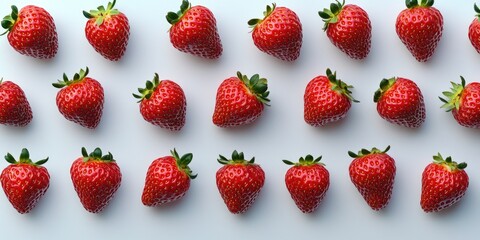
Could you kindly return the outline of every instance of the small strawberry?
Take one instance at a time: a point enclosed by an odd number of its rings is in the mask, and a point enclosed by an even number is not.
[[[472,21],[469,27],[468,34],[469,40],[470,38],[471,43],[478,53],[480,53],[480,9],[475,3],[474,5],[474,9],[476,13],[476,16]]]
[[[294,61],[299,57],[302,44],[303,33],[302,32],[302,25],[296,13],[288,8],[284,7],[276,7],[275,3],[271,5],[273,6],[267,5],[263,19],[252,19],[248,21],[248,25],[253,28],[252,37],[254,43],[257,48],[263,52],[285,61]]]
[[[72,182],[82,204],[86,210],[93,213],[97,213],[103,210],[113,198],[116,191],[117,191],[121,184],[122,175],[119,167],[110,152],[106,155],[102,156],[102,152],[100,148],[96,148],[92,153],[88,154],[86,149],[82,147],[82,153],[83,157],[80,157],[73,162],[70,171]]]
[[[420,5],[417,0],[407,0],[406,3],[407,8],[400,12],[396,21],[396,32],[400,39],[415,58],[420,62],[427,62],[432,56],[441,38],[443,29],[443,17],[439,10],[431,6],[434,4],[434,0],[420,0]]]
[[[465,79],[460,75],[461,80],[461,84],[451,82],[452,85],[451,92],[446,91],[442,93],[448,98],[446,99],[440,97],[440,99],[443,103],[442,108],[445,108],[447,112],[451,111],[453,116],[458,123],[463,126],[471,128],[480,128],[480,82],[473,82],[466,85]]]
[[[353,183],[367,203],[372,209],[377,211],[383,209],[389,203],[392,193],[396,171],[395,160],[385,153],[390,149],[389,145],[384,151],[374,148],[370,151],[363,148],[357,155],[349,150],[348,154],[355,159],[350,163],[349,172],[352,183]]]
[[[380,83],[380,88],[375,93],[374,98],[374,102],[377,103],[377,111],[382,118],[392,123],[411,128],[416,128],[421,126],[425,120],[426,116],[426,113],[424,101],[422,93],[416,84],[412,81],[408,79],[395,77],[388,79],[383,79]]]
[[[258,74],[253,75],[249,80],[247,76],[237,72],[237,77],[231,77],[223,81],[217,90],[215,110],[213,116],[213,123],[220,127],[230,127],[248,124],[256,120],[263,113],[264,105],[268,105],[269,100],[268,97],[269,94],[267,82],[266,78],[260,78]]]
[[[467,167],[467,163],[461,163],[457,164],[451,157],[443,158],[438,152],[438,155],[433,157],[434,162],[429,164],[424,170],[422,176],[422,186],[421,199],[420,203],[422,208],[425,212],[436,212],[449,207],[460,201],[465,194],[469,185],[469,177],[464,169]]]
[[[337,121],[341,119],[345,118],[351,106],[351,102],[359,102],[351,96],[351,89],[353,87],[336,78],[336,72],[332,73],[330,69],[326,69],[326,76],[318,76],[311,80],[306,87],[304,95],[304,116],[305,122],[315,127],[325,125],[328,123]]]
[[[314,159],[312,155],[307,155],[305,158],[301,157],[298,163],[294,163],[287,160],[282,161],[288,165],[294,165],[286,172],[285,179],[286,186],[292,198],[299,209],[304,213],[310,213],[315,211],[325,196],[330,184],[329,175],[328,171],[320,161],[322,157]]]
[[[9,201],[18,212],[22,214],[30,212],[35,207],[37,203],[49,188],[50,176],[46,168],[41,165],[48,161],[48,156],[46,159],[40,160],[34,163],[30,158],[28,150],[24,148],[21,152],[19,161],[16,161],[14,157],[9,153],[6,154],[5,159],[11,164],[3,170],[0,177],[2,187]]]
[[[187,192],[190,186],[190,179],[196,179],[197,174],[194,175],[188,165],[194,156],[190,153],[186,154],[181,157],[178,154],[175,149],[170,153],[173,155],[159,158],[153,161],[149,167],[146,175],[145,184],[142,195],[142,203],[147,206],[154,206],[161,205],[175,201],[183,197]]]
[[[146,81],[146,88],[140,88],[138,89],[141,95],[133,94],[134,97],[140,99],[140,111],[144,119],[154,125],[174,131],[178,131],[185,125],[186,113],[186,97],[181,87],[173,81],[167,80],[159,80],[159,75],[155,73],[153,81]]]
[[[22,89],[16,84],[12,82],[8,81],[3,81],[3,77],[0,81],[0,124],[15,126],[24,126],[28,125],[31,121],[33,117],[31,108],[29,103]]]
[[[221,155],[217,162],[225,165],[216,172],[216,183],[221,196],[223,199],[229,211],[234,214],[245,213],[255,201],[259,194],[264,184],[265,178],[265,174],[261,167],[254,163],[255,159],[254,157],[248,161],[244,159],[244,154],[241,152],[234,151],[230,160]]]
[[[58,48],[58,40],[55,23],[51,15],[43,8],[31,5],[23,7],[19,12],[17,6],[11,5],[12,13],[4,17],[1,23],[2,27],[7,30],[3,35],[8,33],[7,37],[10,44],[15,50],[21,54],[41,59],[51,59],[56,55]]]
[[[80,72],[75,74],[72,80],[69,80],[64,72],[63,81],[58,79],[58,83],[53,83],[52,85],[57,88],[62,88],[57,94],[56,101],[59,111],[66,119],[79,124],[82,126],[92,129],[96,128],[100,122],[103,111],[104,95],[104,90],[100,83],[94,79],[87,77],[89,70],[87,66],[86,70],[81,69]]]
[[[166,16],[167,21],[172,25],[169,31],[170,33],[170,40],[173,46],[180,51],[209,59],[215,59],[221,56],[223,49],[216,25],[216,20],[212,12],[207,8],[203,6],[194,6],[192,7],[188,0],[182,0],[182,3],[178,12],[169,12]]]
[[[366,58],[370,51],[371,43],[371,23],[368,14],[359,6],[351,4],[344,5],[345,1],[341,3],[337,0],[336,3],[331,3],[330,9],[325,8],[323,11],[319,11],[318,13],[325,23],[323,30],[326,31],[327,36],[334,45],[351,58],[356,59],[362,59]]]

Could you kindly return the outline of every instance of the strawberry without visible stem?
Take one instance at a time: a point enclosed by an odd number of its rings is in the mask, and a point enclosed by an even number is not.
[[[474,128],[480,128],[480,82],[473,82],[466,85],[465,79],[460,75],[461,80],[461,84],[451,82],[452,86],[451,91],[446,91],[442,94],[447,98],[445,99],[440,97],[440,100],[444,103],[441,108],[445,108],[447,112],[451,111],[453,116],[457,122],[461,125],[465,127]]]
[[[16,84],[12,82],[8,81],[3,81],[3,77],[0,81],[0,124],[8,125],[13,126],[24,126],[28,125],[31,121],[33,117],[31,108],[29,103],[22,89]]]

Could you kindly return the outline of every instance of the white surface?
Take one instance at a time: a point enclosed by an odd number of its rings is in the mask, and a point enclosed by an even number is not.
[[[184,239],[219,239],[224,236],[234,239],[287,239],[301,237],[373,239],[405,239],[425,237],[429,239],[474,238],[480,209],[478,148],[480,132],[459,126],[450,115],[440,108],[439,94],[450,87],[449,80],[458,82],[460,73],[469,81],[478,81],[480,56],[471,46],[467,36],[467,29],[474,16],[473,1],[436,1],[435,5],[444,15],[444,33],[435,55],[427,64],[418,63],[398,39],[394,27],[396,16],[404,7],[404,1],[347,1],[361,5],[369,14],[373,28],[372,50],[365,61],[351,60],[332,45],[321,28],[323,24],[316,11],[326,8],[331,1],[277,1],[277,6],[287,6],[298,14],[303,26],[304,39],[300,58],[295,63],[286,63],[260,52],[253,44],[246,22],[251,18],[260,17],[268,1],[193,1],[211,9],[216,17],[225,53],[218,61],[208,61],[179,52],[171,46],[168,36],[169,25],[164,18],[166,12],[179,9],[180,1],[118,1],[117,6],[130,19],[131,35],[126,55],[119,63],[109,62],[96,53],[83,36],[85,20],[81,12],[107,3],[103,1],[53,1],[41,0],[34,3],[48,10],[55,19],[59,36],[59,53],[53,61],[40,61],[20,55],[11,49],[5,36],[0,39],[0,75],[19,84],[25,91],[34,112],[34,121],[26,128],[0,127],[0,154],[11,153],[17,156],[22,147],[28,147],[33,158],[38,159],[49,156],[50,160],[46,165],[51,175],[50,189],[31,214],[19,215],[1,192],[0,197],[2,236],[23,239],[81,239],[87,235],[95,239],[173,238]],[[271,105],[257,122],[251,126],[228,130],[217,128],[211,121],[217,87],[223,79],[235,75],[237,69],[248,75],[258,73],[269,80]],[[115,198],[102,214],[95,215],[84,211],[71,184],[69,169],[73,160],[80,156],[82,145],[91,150],[98,146],[113,153],[123,173],[122,184]],[[376,146],[382,148],[391,145],[390,155],[397,160],[397,175],[392,199],[389,206],[381,212],[374,212],[366,204],[349,180],[348,167],[351,160],[346,151]],[[266,173],[266,183],[254,206],[243,216],[232,215],[227,210],[216,188],[215,173],[220,166],[216,161],[218,154],[229,156],[234,149],[245,152],[246,157],[254,156]],[[146,170],[153,159],[167,154],[175,146],[180,153],[192,152],[194,157],[191,167],[198,175],[185,198],[179,202],[167,207],[153,208],[144,207],[140,201]],[[453,208],[437,214],[424,214],[419,205],[421,172],[438,151],[457,160],[467,162],[471,185],[462,201]],[[85,66],[90,67],[90,76],[100,81],[105,90],[105,103],[103,119],[96,130],[92,131],[65,120],[58,111],[55,102],[57,90],[50,85],[66,73],[70,76]],[[303,121],[303,94],[306,84],[314,77],[324,73],[327,67],[337,71],[338,77],[355,86],[352,95],[362,103],[354,104],[346,120],[323,128],[314,129]],[[136,100],[130,95],[148,79],[152,79],[154,72],[158,72],[161,78],[174,80],[183,87],[187,97],[187,123],[180,133],[170,133],[147,123],[141,118]],[[401,76],[414,80],[423,91],[427,110],[427,120],[421,129],[411,130],[389,124],[378,116],[372,98],[382,77]],[[331,187],[317,212],[308,216],[300,212],[291,199],[284,184],[284,174],[288,168],[281,159],[295,160],[309,153],[322,156],[331,175]],[[20,8],[33,1],[1,1],[2,16],[8,13],[12,2]]]

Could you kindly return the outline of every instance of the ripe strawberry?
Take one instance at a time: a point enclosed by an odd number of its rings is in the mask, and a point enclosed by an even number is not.
[[[15,126],[25,126],[30,123],[33,117],[31,108],[29,103],[22,89],[16,84],[12,82],[8,81],[3,81],[3,77],[0,81],[0,124]]]
[[[440,97],[440,100],[445,103],[441,107],[446,109],[447,112],[451,111],[453,116],[458,123],[463,126],[471,128],[480,128],[480,82],[473,82],[466,85],[465,80],[461,75],[461,84],[451,82],[452,85],[451,92],[446,91],[442,93],[448,98],[446,99]]]
[[[188,165],[194,156],[190,153],[186,154],[181,157],[178,154],[175,149],[170,153],[173,155],[159,158],[153,161],[149,167],[146,175],[145,184],[142,195],[142,203],[147,206],[157,206],[175,201],[183,197],[187,192],[190,186],[190,179],[196,179],[197,174],[194,175]]]
[[[365,59],[369,53],[371,45],[371,23],[368,14],[359,6],[351,4],[344,5],[345,1],[341,3],[337,0],[336,3],[331,3],[330,9],[325,8],[323,11],[319,11],[318,13],[325,23],[323,30],[326,31],[327,36],[334,45],[349,56],[350,58],[357,59]]]
[[[420,0],[420,5],[417,0],[407,0],[406,3],[407,9],[403,10],[398,16],[396,22],[396,32],[400,39],[415,58],[420,62],[426,62],[431,58],[441,38],[443,29],[443,15],[434,7],[432,7],[434,0]]]
[[[81,69],[80,72],[75,74],[72,80],[69,80],[65,73],[63,76],[63,81],[58,79],[58,83],[53,83],[52,85],[57,88],[62,88],[57,94],[56,101],[59,111],[66,119],[79,124],[82,126],[92,129],[96,128],[100,122],[103,111],[104,93],[103,89],[100,83],[94,79],[87,77],[89,70],[87,66],[86,70]]]
[[[315,127],[324,125],[328,123],[337,121],[346,117],[347,113],[351,106],[351,102],[359,102],[351,96],[350,88],[354,88],[353,87],[336,78],[336,72],[332,73],[330,69],[326,69],[326,76],[318,76],[311,80],[306,87],[304,95],[304,118],[307,123]]]
[[[382,118],[392,123],[411,128],[416,128],[422,125],[426,117],[425,105],[422,93],[416,84],[412,81],[408,79],[395,77],[388,79],[383,79],[380,83],[380,88],[375,93],[373,101],[377,103],[377,111]]]
[[[268,105],[269,100],[268,97],[269,94],[267,82],[266,78],[260,78],[258,74],[253,75],[249,80],[247,76],[237,72],[237,77],[231,77],[223,81],[217,90],[215,110],[213,116],[213,123],[220,127],[230,127],[248,124],[256,120],[262,113],[265,105]]]
[[[82,153],[83,157],[80,157],[73,162],[70,171],[72,182],[82,204],[86,210],[93,213],[97,213],[103,210],[113,198],[116,191],[117,191],[121,184],[122,175],[119,167],[110,152],[106,155],[102,156],[102,152],[100,148],[96,148],[92,153],[88,154],[85,148],[82,148]]]
[[[241,151],[239,154],[236,150],[232,153],[232,159],[228,159],[221,155],[217,162],[225,165],[216,172],[216,181],[218,189],[229,211],[234,214],[237,214],[246,212],[250,206],[254,203],[260,192],[264,184],[265,178],[265,174],[261,167],[254,163],[255,159],[254,157],[248,161],[244,159],[244,155]]]
[[[312,155],[307,155],[305,158],[301,157],[298,163],[294,163],[287,160],[282,161],[288,165],[294,165],[286,172],[285,179],[286,186],[292,198],[299,209],[304,213],[310,213],[315,211],[325,196],[330,184],[329,175],[328,171],[320,161],[322,157],[314,159]]]
[[[223,50],[220,38],[217,29],[216,20],[212,12],[207,8],[203,6],[193,6],[192,8],[188,0],[182,0],[182,3],[178,12],[169,12],[166,16],[167,21],[172,25],[169,31],[170,33],[170,41],[175,48],[183,52],[192,54],[201,57],[209,59],[215,59],[220,57]]]
[[[263,52],[285,61],[294,61],[299,57],[302,44],[302,40],[303,36],[302,31],[302,25],[298,17],[295,12],[285,7],[276,7],[275,3],[271,6],[267,5],[263,19],[252,19],[248,21],[248,25],[253,28],[252,37],[254,43],[257,48]]]
[[[28,150],[24,148],[21,152],[19,161],[16,161],[14,157],[9,153],[6,154],[5,159],[11,164],[3,170],[0,177],[2,187],[9,201],[18,212],[22,214],[30,212],[34,208],[41,197],[45,194],[49,187],[50,176],[46,168],[41,165],[48,161],[48,156],[46,159],[40,160],[34,163],[30,158]]]
[[[117,9],[113,9],[117,0],[113,0],[113,2],[109,2],[106,9],[104,6],[100,6],[95,10],[90,10],[89,12],[83,11],[83,14],[88,20],[85,27],[85,34],[88,41],[94,48],[99,53],[108,60],[117,61],[124,55],[128,44],[130,27],[129,25],[128,18],[121,12]]]
[[[467,163],[460,163],[458,164],[449,157],[445,159],[438,152],[438,155],[433,157],[435,162],[429,164],[424,170],[422,176],[422,189],[420,205],[425,212],[435,212],[449,207],[460,201],[466,192],[469,184],[469,178],[464,169],[467,167]]]
[[[476,13],[476,15],[475,19],[473,19],[469,27],[468,36],[471,42],[471,43],[478,53],[480,53],[480,9],[475,3],[474,5],[474,9]]]
[[[167,80],[159,81],[159,75],[155,73],[153,81],[146,81],[146,88],[140,88],[138,89],[141,95],[133,94],[134,97],[140,99],[140,111],[144,119],[154,125],[174,131],[178,131],[185,125],[186,113],[186,97],[181,87],[173,81]]]
[[[363,148],[357,155],[349,150],[348,154],[354,159],[350,165],[349,170],[350,177],[352,182],[368,204],[372,209],[377,211],[382,209],[387,205],[391,198],[396,171],[395,160],[385,153],[390,149],[389,145],[384,151],[374,148],[370,151]]]
[[[1,23],[2,27],[7,31],[0,35],[8,34],[7,37],[10,44],[15,50],[21,54],[41,59],[48,59],[52,58],[56,55],[58,48],[58,40],[55,23],[51,15],[43,8],[31,5],[23,7],[19,12],[16,6],[12,4],[12,13],[4,17]]]

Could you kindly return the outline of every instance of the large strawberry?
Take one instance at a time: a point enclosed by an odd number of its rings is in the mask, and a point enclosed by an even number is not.
[[[325,168],[323,163],[320,163],[321,157],[314,159],[312,155],[307,155],[304,159],[302,156],[296,164],[287,160],[282,161],[288,165],[294,165],[285,173],[285,180],[286,186],[292,198],[299,209],[304,213],[310,213],[315,211],[325,196],[330,184],[329,173],[327,169]]]
[[[15,50],[21,54],[41,59],[48,59],[52,58],[56,55],[58,48],[58,40],[55,23],[51,15],[43,8],[32,5],[24,6],[19,12],[17,6],[13,5],[11,14],[4,17],[1,23],[2,27],[7,30],[4,34],[8,33],[7,37],[10,44]]]
[[[232,159],[228,159],[221,155],[218,160],[218,162],[225,165],[219,169],[216,174],[216,183],[221,196],[223,199],[229,211],[234,214],[245,213],[255,201],[259,194],[265,182],[265,174],[260,166],[254,163],[255,159],[254,157],[250,160],[245,160],[243,152],[234,151],[232,154]]]
[[[86,24],[85,29],[85,34],[87,39],[97,52],[107,59],[113,61],[118,61],[124,54],[126,50],[129,38],[129,34],[130,28],[128,18],[121,12],[117,9],[112,8],[115,6],[116,0],[113,0],[113,2],[109,2],[106,9],[104,6],[100,6],[95,10],[90,10],[89,12],[83,11],[84,16],[89,19]]]
[[[367,203],[372,209],[377,211],[383,209],[389,203],[392,193],[396,171],[395,160],[385,153],[390,149],[389,145],[384,151],[374,148],[371,150],[362,149],[357,155],[349,150],[348,154],[354,159],[349,166],[349,172],[352,183],[353,183]]]
[[[86,70],[81,69],[80,72],[75,74],[72,80],[69,80],[65,73],[63,76],[63,81],[58,79],[58,82],[52,84],[54,87],[62,89],[57,94],[56,103],[60,112],[66,119],[79,124],[82,126],[92,129],[96,128],[100,122],[103,111],[104,95],[104,90],[100,83],[94,79],[87,77],[89,70],[87,66]]]
[[[474,9],[476,13],[476,15],[474,19],[472,21],[469,27],[468,34],[469,40],[470,38],[471,43],[478,53],[480,53],[480,9],[475,3],[474,5]]]
[[[140,88],[138,89],[141,95],[133,94],[134,97],[140,99],[140,111],[144,119],[154,125],[174,131],[178,131],[184,126],[186,117],[186,98],[181,86],[170,80],[159,80],[159,75],[155,73],[153,81],[146,81],[146,88]]]
[[[467,163],[461,163],[457,164],[451,157],[443,158],[439,152],[438,155],[433,157],[434,162],[429,164],[424,170],[422,176],[422,186],[421,199],[420,203],[422,208],[425,212],[436,212],[449,207],[460,201],[465,194],[469,185],[469,177],[464,169],[467,167]]]
[[[121,183],[122,175],[119,167],[110,152],[106,155],[102,156],[102,152],[100,148],[96,148],[92,153],[88,154],[85,148],[82,148],[82,157],[77,158],[72,164],[70,171],[71,177],[75,191],[77,192],[80,201],[86,210],[93,213],[97,213],[103,210],[113,198]]]
[[[217,90],[215,110],[213,116],[213,123],[220,127],[229,127],[248,124],[256,120],[262,113],[265,105],[268,105],[269,100],[268,97],[269,94],[267,82],[266,78],[260,78],[258,74],[253,75],[249,80],[247,76],[237,72],[237,77],[231,77],[223,81]]]
[[[435,0],[420,0],[419,4],[417,0],[407,0],[406,3],[407,8],[400,12],[396,21],[396,32],[400,39],[415,58],[420,62],[425,62],[431,58],[441,38],[443,29],[443,17],[439,10],[432,6]]]
[[[2,187],[9,201],[18,212],[22,214],[30,212],[35,207],[37,203],[49,188],[50,176],[46,168],[41,165],[47,162],[48,158],[34,162],[30,158],[28,150],[24,148],[21,152],[20,157],[18,161],[9,153],[6,154],[5,159],[11,164],[3,170],[0,177]]]
[[[351,102],[359,102],[351,96],[351,89],[353,87],[336,78],[336,72],[332,73],[330,69],[326,69],[326,76],[318,76],[311,80],[306,87],[304,95],[304,120],[309,124],[313,126],[322,126],[328,123],[337,121],[341,119],[345,118],[351,106]]]
[[[12,82],[8,81],[3,81],[3,77],[0,81],[0,124],[15,126],[25,126],[30,123],[33,117],[31,108],[23,90],[16,84]]]
[[[147,206],[157,206],[175,201],[183,197],[187,192],[190,186],[190,179],[196,178],[197,174],[193,174],[189,166],[193,156],[190,152],[180,157],[175,149],[170,153],[173,155],[159,158],[153,161],[149,167],[146,176],[145,183],[142,195],[142,203]]]
[[[404,78],[395,78],[383,79],[380,83],[380,88],[374,93],[374,100],[377,104],[377,111],[381,117],[389,122],[403,126],[412,128],[416,128],[422,125],[426,117],[426,113],[424,101],[422,93],[416,84],[411,80]]]
[[[254,44],[261,51],[285,61],[294,61],[299,57],[302,44],[303,33],[302,32],[302,25],[296,13],[288,8],[284,7],[276,7],[276,3],[271,5],[273,6],[267,5],[263,19],[252,19],[248,21],[249,26],[253,28],[252,36]]]
[[[368,14],[359,6],[351,4],[344,5],[344,1],[341,3],[337,0],[336,3],[332,3],[329,9],[325,8],[323,11],[319,11],[318,13],[325,23],[323,30],[326,31],[327,36],[334,45],[353,59],[361,59],[366,58],[370,51],[371,43],[371,23]]]
[[[166,16],[167,21],[172,25],[169,31],[170,33],[170,41],[175,48],[183,52],[210,59],[220,58],[223,50],[216,24],[216,20],[212,12],[207,8],[203,6],[194,6],[192,7],[188,0],[182,0],[182,3],[178,12],[169,12]]]

